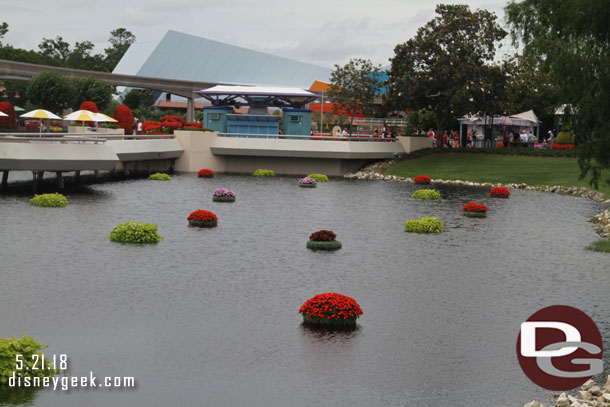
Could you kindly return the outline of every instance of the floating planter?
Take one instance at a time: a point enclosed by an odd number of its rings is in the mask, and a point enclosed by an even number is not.
[[[110,240],[114,242],[125,243],[157,243],[163,240],[163,237],[158,234],[157,224],[149,224],[129,221],[129,222],[122,223],[114,227],[110,234]]]
[[[149,176],[149,179],[154,180],[163,181],[167,181],[171,180],[171,176],[167,174],[163,173],[154,173]]]
[[[485,205],[474,202],[468,202],[463,208],[463,214],[466,216],[471,217],[475,217],[479,218],[486,217],[486,214],[489,208]]]
[[[507,188],[503,187],[493,187],[490,192],[490,196],[496,198],[509,198],[510,194],[510,192]]]
[[[219,188],[221,189],[215,189],[213,192],[213,201],[220,202],[233,202],[236,200],[236,196],[234,192],[229,189],[223,188]]]
[[[301,179],[300,179],[298,184],[299,184],[300,187],[313,188],[317,186],[317,181],[314,179],[309,177],[305,177]]]
[[[190,214],[187,219],[189,222],[189,226],[206,228],[215,227],[217,226],[218,217],[213,213],[209,211],[198,209]]]
[[[254,176],[265,177],[272,177],[275,175],[273,170],[263,169],[257,169],[253,174]]]
[[[209,169],[202,169],[198,171],[198,177],[201,178],[213,178],[215,174],[214,171],[213,171]]]
[[[312,174],[307,175],[306,178],[311,178],[315,180],[317,182],[329,182],[328,176],[323,174],[312,173]]]
[[[48,194],[35,195],[35,197],[29,200],[30,205],[44,207],[64,207],[68,205],[68,201],[62,194],[56,193],[50,193]]]
[[[442,221],[438,218],[432,217],[423,217],[423,218],[412,220],[407,220],[404,225],[406,232],[419,233],[442,233],[444,229]]]
[[[301,313],[305,324],[331,328],[354,328],[358,317],[363,314],[362,310],[359,305],[353,298],[337,293],[325,293],[319,294],[308,300],[300,307],[299,313]]]
[[[412,194],[412,198],[426,200],[438,200],[441,198],[439,192],[435,190],[431,189],[422,189],[416,191]]]
[[[56,365],[53,362],[55,358],[49,355],[46,356],[41,352],[48,347],[38,342],[34,338],[23,335],[21,339],[14,337],[6,338],[0,337],[0,358],[3,368],[0,372],[0,387],[4,393],[8,387],[6,385],[11,377],[16,374],[22,381],[26,378],[30,379],[30,383],[35,389],[33,378],[39,378],[41,383],[43,382],[42,378],[48,377],[49,378],[60,372],[59,368],[60,364],[58,359]],[[1,405],[12,405],[10,393],[8,393],[8,398],[2,397],[3,401],[9,402]],[[20,369],[14,369],[18,360],[20,364]],[[18,383],[17,388],[22,387]]]
[[[431,179],[429,176],[425,175],[419,175],[414,178],[414,182],[417,184],[422,185],[428,185],[431,183]]]
[[[342,246],[341,242],[336,240],[336,235],[333,231],[329,230],[321,230],[311,234],[309,240],[306,245],[306,247],[313,250],[317,250],[332,251],[340,249]]]

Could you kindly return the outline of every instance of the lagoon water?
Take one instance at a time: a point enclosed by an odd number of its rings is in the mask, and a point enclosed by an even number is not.
[[[424,202],[411,199],[415,184],[334,179],[313,189],[298,188],[296,177],[261,179],[248,176],[219,175],[212,179],[199,179],[194,175],[175,175],[171,182],[136,180],[92,185],[66,194],[71,205],[62,209],[29,207],[26,194],[10,193],[0,196],[0,337],[30,335],[48,346],[47,355],[68,354],[68,373],[74,376],[134,376],[136,389],[81,389],[17,393],[0,387],[0,404],[52,407],[161,406],[413,406],[429,405],[476,406],[492,405],[519,406],[533,399],[546,402],[551,393],[535,386],[522,372],[516,359],[515,345],[520,324],[541,307],[557,304],[579,307],[596,321],[608,348],[610,296],[610,257],[583,249],[597,237],[588,219],[603,207],[585,199],[515,190],[509,200],[489,199],[487,189],[441,186],[442,201]],[[303,327],[297,310],[304,301],[321,292],[339,292],[356,298],[364,311],[357,330],[349,332],[322,332]],[[157,223],[165,242],[150,246],[121,245],[106,239],[114,225],[129,220]],[[320,229],[334,229],[344,248],[334,253],[311,252],[304,247],[310,233]],[[440,235],[405,234],[403,221],[429,215],[442,218],[446,232]],[[187,228],[187,214],[198,208],[214,211],[220,218],[217,229]],[[488,204],[490,211],[486,219],[463,218],[460,207],[471,200]],[[231,188],[238,195],[235,203],[212,203],[212,190],[221,187]]]

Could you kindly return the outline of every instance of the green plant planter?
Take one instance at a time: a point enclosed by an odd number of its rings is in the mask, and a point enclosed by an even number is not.
[[[306,177],[314,179],[317,182],[329,182],[328,175],[313,173],[306,176]]]
[[[35,197],[29,200],[30,205],[44,207],[54,207],[52,208],[64,207],[68,205],[68,201],[62,194],[56,193],[47,194],[35,195]]]
[[[167,174],[163,173],[154,173],[156,174],[151,174],[149,177],[150,180],[167,181],[171,180],[171,176]]]
[[[203,228],[209,228],[216,227],[217,225],[217,221],[210,221],[206,222],[202,221],[198,221],[190,220],[189,222],[189,226]]]
[[[510,197],[506,195],[490,195],[491,198],[494,198],[507,199]]]
[[[329,251],[334,251],[342,248],[341,242],[336,240],[330,241],[318,241],[308,240],[306,246],[307,248],[312,250]]]
[[[312,316],[307,315],[303,313],[303,324],[321,327],[334,328],[352,328],[356,327],[357,317],[353,317],[345,319],[338,320]]]
[[[254,176],[265,177],[272,177],[275,175],[273,170],[263,169],[257,169],[253,174]]]
[[[307,183],[303,183],[305,184],[299,184],[299,187],[306,188],[313,188],[317,187],[317,184]]]
[[[236,198],[237,197],[231,197],[217,196],[213,196],[213,201],[218,202],[235,202]]]
[[[404,225],[406,232],[415,233],[441,233],[445,230],[442,222],[440,219],[433,217],[423,217],[423,218],[412,220],[407,220]]]
[[[463,211],[463,215],[467,217],[476,218],[484,218],[488,215],[487,214],[486,212],[479,212],[467,211]]]
[[[158,234],[157,225],[155,224],[149,224],[138,222],[125,222],[114,227],[110,234],[109,239],[114,242],[123,243],[131,243],[140,244],[157,243],[163,240],[163,237]]]
[[[420,185],[429,185],[432,183],[430,182],[425,182],[419,181],[415,181],[415,184]]]
[[[412,198],[424,200],[437,200],[441,199],[440,194],[438,191],[431,189],[421,189],[416,191],[412,194]]]
[[[212,178],[215,176],[213,175],[198,175],[199,178]]]

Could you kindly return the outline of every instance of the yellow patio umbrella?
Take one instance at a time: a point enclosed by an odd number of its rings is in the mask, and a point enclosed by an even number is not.
[[[54,114],[53,113],[43,109],[37,109],[26,113],[22,115],[19,116],[25,118],[30,118],[41,119],[41,124],[44,119],[50,120],[53,119],[57,120],[61,120],[61,117],[58,116]],[[41,137],[42,129],[40,125],[39,128],[39,137]]]
[[[63,121],[81,121],[82,125],[83,132],[84,134],[84,122],[89,121],[93,122],[97,120],[96,115],[98,114],[87,110],[78,110],[67,115],[63,117]]]
[[[117,120],[102,113],[96,113],[97,121],[100,122],[118,122]]]

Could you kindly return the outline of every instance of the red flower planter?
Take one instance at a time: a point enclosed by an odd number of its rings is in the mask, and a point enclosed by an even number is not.
[[[209,211],[198,209],[190,214],[187,218],[190,226],[201,227],[213,227],[217,226],[218,217],[213,213]]]
[[[490,196],[496,198],[508,198],[510,195],[510,191],[507,189],[503,187],[494,187],[490,192]]]
[[[417,184],[424,185],[428,185],[431,183],[431,179],[429,176],[425,175],[419,175],[414,178],[414,182]]]
[[[305,324],[334,328],[352,328],[356,326],[356,321],[359,316],[363,314],[362,310],[358,304],[353,298],[337,293],[325,293],[319,294],[308,300],[302,305],[299,311],[303,316]]]
[[[465,216],[472,217],[486,217],[486,214],[489,208],[485,205],[474,202],[470,202],[463,206],[463,213]]]
[[[210,178],[214,177],[215,174],[214,171],[213,171],[209,169],[202,169],[198,171],[198,177],[203,178]]]

